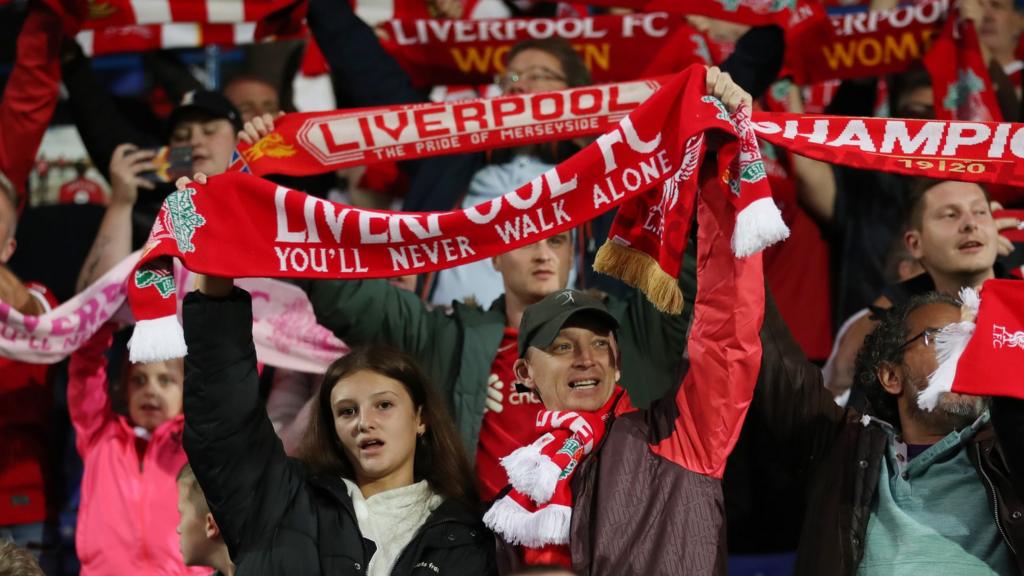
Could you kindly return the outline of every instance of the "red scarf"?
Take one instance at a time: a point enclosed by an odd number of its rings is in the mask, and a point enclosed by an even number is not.
[[[241,46],[263,41],[300,38],[307,33],[300,20],[287,20],[263,21],[252,23],[196,23],[150,24],[108,27],[82,30],[75,37],[86,56],[99,56],[120,53],[169,49],[192,48],[214,45],[221,46]]]
[[[970,288],[963,288],[960,297],[963,303],[962,320],[944,328],[935,337],[937,368],[929,377],[928,386],[918,394],[918,404],[922,409],[935,410],[942,394],[948,392],[981,396],[999,396],[1024,399],[1024,386],[1019,376],[1024,368],[1024,283],[1018,280],[991,279],[984,282],[980,294]]]
[[[588,0],[586,4],[615,7],[620,7],[649,12],[659,10],[683,14],[698,15],[716,19],[756,26],[775,24],[790,27],[803,23],[809,20],[823,17],[824,12],[819,2],[804,0],[688,0],[684,1],[672,0]]]
[[[130,0],[42,0],[55,12],[62,17],[66,31],[71,35],[83,30],[121,29],[142,25],[159,25],[171,23],[214,24],[258,23],[262,26],[273,26],[272,21],[292,20],[298,22],[305,16],[306,4],[305,0],[242,0],[238,1],[210,0],[149,0],[143,3]]]
[[[658,90],[667,78],[661,78],[538,94],[507,96],[491,99],[286,115],[277,121],[275,131],[251,147],[241,146],[230,169],[262,175],[275,173],[301,175],[321,173],[344,167],[571,139],[604,133]],[[919,176],[946,178],[993,184],[1024,185],[1024,123],[862,118],[755,111],[753,119],[757,136],[792,152],[838,165]]]
[[[704,96],[704,67],[693,67],[681,73],[612,129],[580,152],[519,189],[474,208],[440,213],[394,213],[358,209],[321,200],[246,175],[226,174],[170,195],[164,203],[127,293],[137,322],[131,350],[132,361],[151,361],[185,354],[182,332],[175,318],[174,286],[167,257],[179,258],[193,272],[233,277],[371,278],[419,273],[442,269],[500,254],[576,226],[671,179],[664,193],[682,199],[672,210],[691,209],[698,186],[694,176],[692,138],[709,132],[728,143],[718,152],[716,177],[708,180],[706,193],[727,195],[736,212],[737,223],[746,220],[744,208],[769,204],[771,195],[755,148],[727,144],[751,132],[746,111],[729,117],[718,100]],[[785,236],[785,228],[777,209],[754,227],[737,225],[732,244],[744,253],[767,246],[767,239]],[[681,244],[672,237],[659,244],[650,242],[642,223],[622,239],[629,243],[632,234],[652,251],[631,261],[657,261],[666,274],[676,275],[681,254],[664,253]],[[676,296],[652,294],[656,303],[667,308]],[[618,264],[629,265],[631,259],[622,257]]]
[[[577,88],[554,92],[430,104],[378,107],[337,111],[288,114],[274,121],[276,130],[251,146],[241,144],[230,169],[261,175],[272,174],[311,175],[345,167],[455,153],[461,153],[602,134],[612,129],[626,115],[646,101],[670,76],[655,79]]]
[[[682,16],[663,12],[605,15],[578,18],[519,18],[496,20],[452,20],[422,19],[390,20],[378,26],[383,33],[382,45],[398,62],[417,86],[490,83],[497,74],[504,72],[508,50],[521,41],[558,37],[568,40],[579,53],[595,82],[619,81],[675,72],[692,63],[706,63],[706,48],[697,31],[687,25]]]
[[[624,392],[617,386],[608,401],[595,412],[542,411],[537,414],[536,429],[539,436],[532,444],[518,448],[500,461],[508,475],[511,491],[493,504],[483,518],[484,523],[507,542],[523,547],[525,563],[529,565],[553,563],[571,567],[571,557],[568,547],[573,502],[571,482],[574,473],[581,463],[603,439],[614,406]]]
[[[827,80],[873,77],[905,71],[928,51],[932,38],[936,36],[947,14],[949,0],[925,0],[888,11],[870,12],[866,7],[856,11],[844,11],[787,33],[786,69],[798,84],[805,85]]]
[[[939,119],[952,119],[974,121],[1000,121],[1002,117],[988,71],[982,55],[978,37],[972,22],[968,20],[959,21],[958,10],[953,10],[947,20],[940,37],[936,40],[924,61],[932,80],[935,117]]]

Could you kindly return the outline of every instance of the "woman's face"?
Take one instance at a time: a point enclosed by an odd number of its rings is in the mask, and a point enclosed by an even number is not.
[[[409,393],[401,382],[371,371],[359,371],[340,379],[331,391],[330,400],[335,429],[349,461],[354,469],[357,483],[366,495],[366,485],[373,484],[377,486],[376,492],[412,484],[414,479],[414,460],[417,436],[425,433],[426,428],[421,419],[420,409],[415,406]]]

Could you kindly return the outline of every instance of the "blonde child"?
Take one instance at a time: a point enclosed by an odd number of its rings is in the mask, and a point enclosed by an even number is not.
[[[205,574],[206,570],[185,568],[179,548],[176,528],[178,521],[175,477],[186,461],[181,442],[183,424],[182,407],[183,364],[180,360],[127,366],[123,378],[128,417],[113,411],[108,389],[105,352],[111,346],[113,327],[106,326],[72,356],[69,368],[68,405],[76,436],[76,445],[84,463],[76,538],[76,547],[82,575],[141,574],[154,575]]]
[[[178,509],[180,518],[177,530],[180,540],[180,548],[185,564],[189,566],[203,566],[215,569],[214,576],[234,576],[235,567],[230,558],[227,546],[212,514],[203,492],[190,465],[186,464],[177,475],[178,493]]]

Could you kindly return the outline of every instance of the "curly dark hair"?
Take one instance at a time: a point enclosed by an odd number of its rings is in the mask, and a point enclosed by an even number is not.
[[[853,382],[855,386],[859,386],[869,404],[867,412],[897,427],[900,425],[896,397],[885,390],[877,375],[878,368],[885,364],[899,365],[903,360],[904,351],[902,347],[909,335],[907,321],[911,313],[923,306],[940,303],[960,307],[962,303],[950,296],[936,291],[914,296],[902,305],[891,308],[882,315],[880,322],[866,338],[856,357]]]

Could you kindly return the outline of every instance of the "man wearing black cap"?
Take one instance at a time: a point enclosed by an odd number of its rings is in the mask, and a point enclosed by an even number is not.
[[[136,208],[140,188],[158,192],[155,196],[160,200],[173,189],[170,185],[145,176],[161,169],[153,161],[157,151],[150,149],[141,149],[134,144],[124,143],[115,148],[110,163],[111,201],[107,208],[93,244],[80,273],[77,285],[79,291],[93,282],[129,255],[134,245],[138,245],[147,236],[155,214],[139,214]],[[210,175],[220,174],[227,169],[237,142],[237,134],[242,128],[241,114],[221,93],[201,90],[186,92],[170,116],[168,140],[171,165],[167,175],[167,180],[200,172]]]
[[[601,301],[582,292],[566,289],[550,295],[525,310],[520,328],[518,342],[519,357],[514,366],[516,377],[538,395],[547,410],[597,410],[609,399],[609,391],[616,387],[620,377],[618,366],[619,355],[614,343],[614,333],[620,326]],[[542,386],[536,376],[539,372],[544,374]]]
[[[736,260],[730,249],[731,227],[727,219],[708,216],[726,205],[726,198],[706,198],[698,208],[697,268],[700,272],[688,341],[689,364],[675,386],[644,410],[632,407],[619,379],[624,370],[617,343],[618,321],[601,302],[575,290],[559,290],[525,309],[520,327],[514,375],[542,399],[545,410],[538,415],[533,442],[501,459],[511,484],[483,518],[500,540],[499,561],[507,573],[522,564],[556,563],[570,566],[579,574],[725,574],[725,525],[721,478],[748,408],[761,363],[760,333],[765,300],[760,256]]]

